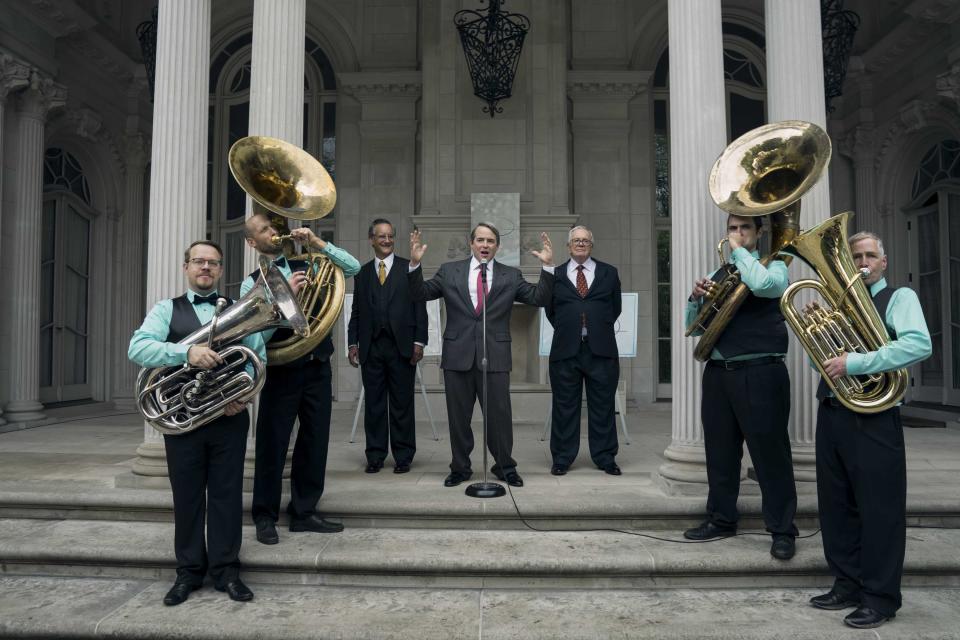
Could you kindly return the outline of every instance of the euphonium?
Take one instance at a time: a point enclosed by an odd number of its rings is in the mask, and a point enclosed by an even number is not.
[[[237,141],[230,149],[228,161],[231,172],[238,183],[253,200],[254,204],[280,217],[279,226],[286,226],[282,219],[309,220],[322,218],[332,210],[336,202],[335,185],[322,164],[301,148],[279,139],[262,136],[248,136]],[[268,361],[272,366],[291,362],[311,352],[330,332],[341,312],[345,295],[345,281],[342,271],[325,256],[309,252],[298,255],[288,255],[288,259],[301,260],[308,262],[307,280],[297,294],[297,300],[308,320],[309,330],[306,335],[293,335],[285,339],[272,341],[268,346]],[[281,235],[273,239],[278,246],[292,246],[289,236]]]
[[[854,264],[847,240],[847,224],[852,212],[844,212],[830,218],[814,228],[799,235],[783,249],[784,253],[800,258],[816,272],[820,280],[800,280],[790,285],[783,294],[780,305],[783,314],[803,347],[838,400],[847,408],[858,413],[877,413],[895,406],[906,392],[909,373],[904,369],[876,374],[840,377],[835,382],[826,375],[823,364],[826,360],[846,353],[863,353],[876,350],[889,342],[889,334],[873,303],[862,274]],[[797,309],[793,301],[800,291],[807,288],[817,291],[827,307],[818,306],[810,311]]]
[[[253,351],[239,342],[242,338],[270,327],[288,324],[296,333],[307,333],[307,323],[286,280],[274,264],[261,256],[260,263],[260,277],[254,287],[240,300],[226,309],[219,303],[213,320],[181,340],[178,344],[191,345],[204,344],[217,351],[224,361],[222,365],[206,370],[189,364],[143,369],[137,379],[137,406],[144,418],[160,433],[176,435],[192,431],[220,417],[228,404],[234,401],[246,402],[259,392],[265,381],[265,365]],[[253,366],[253,376],[245,370],[248,364]]]
[[[815,124],[801,121],[783,121],[765,125],[744,134],[728,145],[716,161],[710,174],[709,187],[712,199],[724,212],[740,217],[753,217],[769,215],[771,232],[770,253],[760,261],[765,265],[776,258],[778,251],[797,235],[799,228],[800,198],[815,185],[828,167],[831,155],[831,143],[826,133]],[[689,336],[700,329],[703,333],[694,351],[694,357],[702,362],[708,360],[720,336],[749,294],[749,288],[740,281],[740,275],[732,265],[725,262],[697,316],[687,328],[685,335]]]

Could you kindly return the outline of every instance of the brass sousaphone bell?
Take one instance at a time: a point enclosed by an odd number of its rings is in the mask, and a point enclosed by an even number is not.
[[[228,161],[231,172],[243,190],[253,199],[255,208],[260,207],[283,218],[302,221],[319,219],[330,213],[336,204],[336,190],[332,179],[321,163],[301,148],[282,140],[264,136],[248,136],[237,141],[230,149]],[[308,252],[297,255],[287,255],[290,260],[302,260],[308,262],[307,281],[297,294],[297,299],[309,322],[309,333],[305,338],[295,334],[287,339],[269,342],[267,351],[269,365],[279,365],[289,363],[311,352],[331,331],[342,310],[345,293],[345,279],[342,271],[325,256]],[[287,238],[278,235],[274,240],[278,244]]]

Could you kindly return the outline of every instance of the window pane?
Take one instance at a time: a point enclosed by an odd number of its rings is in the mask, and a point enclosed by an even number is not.
[[[919,269],[922,274],[939,270],[940,265],[939,246],[940,235],[939,224],[939,213],[935,211],[919,215],[917,220],[918,234],[918,247]]]
[[[730,105],[730,119],[731,141],[739,137],[745,133],[762,125],[765,121],[763,101],[753,99],[731,92],[729,97]]]
[[[658,379],[659,383],[671,383],[671,341],[667,339],[658,340]]]
[[[666,100],[655,100],[654,105],[654,124],[656,203],[656,213],[658,217],[669,217],[670,213],[669,182],[669,166],[670,162],[668,132],[668,113]]]
[[[229,126],[228,145],[232,146],[236,141],[246,136],[248,132],[249,120],[249,101],[240,104],[232,105],[229,110]],[[246,194],[236,181],[230,177],[227,181],[227,205],[226,214],[228,221],[245,217]]]

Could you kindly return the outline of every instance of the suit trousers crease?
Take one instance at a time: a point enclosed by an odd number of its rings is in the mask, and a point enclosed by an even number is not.
[[[619,359],[596,356],[592,353],[588,343],[583,341],[575,357],[550,362],[550,378],[552,394],[551,422],[552,422],[550,447],[554,464],[569,466],[576,460],[579,451],[582,389],[586,386],[588,421],[588,441],[591,458],[595,465],[602,468],[614,463],[618,450],[616,423],[615,398],[619,376]]]
[[[295,419],[299,417],[299,428],[293,451],[290,477],[291,497],[286,510],[292,519],[303,519],[315,513],[317,504],[322,496],[328,449],[332,403],[331,368],[329,360],[298,361],[292,365],[268,367],[267,378],[262,391],[256,433],[256,461],[252,513],[254,521],[266,519],[276,522],[279,516],[282,487],[282,475]]]
[[[834,588],[839,592],[861,600],[862,604],[889,616],[896,612],[902,604],[900,588],[905,551],[906,525],[906,469],[904,441],[899,407],[873,415],[857,414],[845,408],[822,403],[817,415],[816,460],[818,503],[825,558],[835,579]]]
[[[401,355],[393,338],[385,331],[381,331],[370,345],[366,360],[361,365],[361,375],[365,391],[364,427],[366,438],[365,452],[368,463],[382,463],[386,457],[388,444],[396,464],[411,464],[416,451],[415,408],[414,409],[416,366],[410,364],[410,360]]]
[[[177,580],[199,586],[208,572],[217,586],[222,586],[238,577],[240,568],[239,555],[242,538],[242,512],[243,468],[249,422],[249,412],[244,411],[234,416],[226,416],[183,435],[164,435],[168,472],[173,495],[175,524],[174,545],[177,562]]]
[[[471,423],[475,403],[479,401],[482,409],[483,389],[483,373],[478,367],[468,371],[443,370],[451,441],[452,460],[450,466],[451,472],[472,473],[470,456],[475,444]],[[510,372],[487,372],[487,447],[495,461],[494,468],[504,474],[516,470],[516,463],[512,456],[513,439],[512,426],[512,412],[510,400]]]
[[[708,519],[719,527],[735,528],[739,517],[737,503],[740,487],[740,473],[744,442],[749,450],[762,495],[762,509],[766,529],[770,534],[796,536],[798,531],[794,523],[797,502],[788,429],[790,398],[789,378],[785,365],[779,362],[731,370],[709,365],[704,369],[701,414],[703,427],[709,490],[707,502]]]

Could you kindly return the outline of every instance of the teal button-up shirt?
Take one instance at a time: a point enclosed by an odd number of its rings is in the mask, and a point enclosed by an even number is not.
[[[346,251],[327,241],[325,248],[318,252],[327,256],[334,264],[342,269],[345,278],[354,277],[360,270],[361,266],[358,260]],[[285,278],[289,278],[292,272],[286,257],[281,256],[273,261]],[[254,276],[248,276],[241,284],[240,293],[242,297],[253,288],[255,281]],[[264,342],[268,342],[276,329],[267,329],[260,334]]]
[[[789,284],[787,266],[782,260],[772,260],[766,267],[759,262],[759,255],[757,251],[750,252],[740,246],[730,254],[730,262],[740,271],[741,281],[746,284],[753,294],[762,298],[780,298]],[[695,300],[688,300],[685,312],[685,326],[689,326],[699,312],[703,301],[702,297]],[[729,360],[742,360],[781,354],[755,353],[757,354],[744,354]],[[711,353],[711,360],[727,360],[718,350],[714,349]],[[698,330],[694,335],[699,335],[703,332]]]
[[[932,352],[932,342],[917,294],[911,288],[903,287],[897,289],[892,295],[887,307],[884,320],[887,327],[896,332],[897,338],[876,350],[864,354],[856,353],[848,354],[846,363],[848,375],[870,374],[900,369],[912,365],[929,357]],[[870,286],[870,295],[874,296],[888,286],[884,277]]]
[[[147,368],[181,365],[187,362],[187,354],[190,345],[168,342],[167,338],[172,317],[173,302],[170,298],[159,302],[150,310],[142,324],[133,334],[128,349],[128,358],[137,365]],[[266,352],[265,345],[260,333],[255,333],[244,337],[240,342],[254,351],[266,364]],[[206,325],[212,320],[215,309],[215,304],[204,303],[192,306],[201,325]],[[186,293],[188,300],[192,303],[197,293],[188,289]],[[252,367],[248,367],[248,371],[252,373]]]

